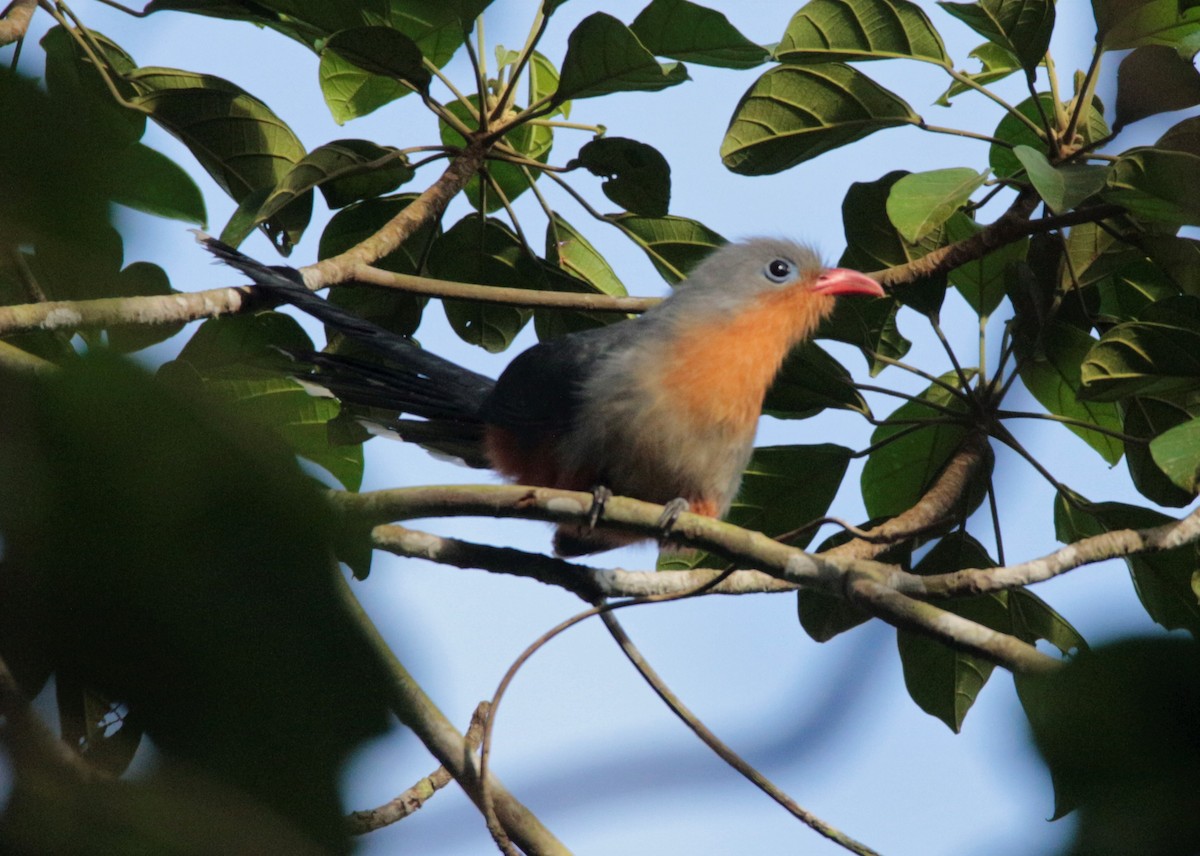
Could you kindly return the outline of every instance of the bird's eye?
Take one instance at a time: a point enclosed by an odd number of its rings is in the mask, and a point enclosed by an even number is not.
[[[784,282],[793,277],[795,271],[795,267],[793,263],[785,259],[774,259],[767,264],[764,270],[764,273],[768,279],[778,283]]]

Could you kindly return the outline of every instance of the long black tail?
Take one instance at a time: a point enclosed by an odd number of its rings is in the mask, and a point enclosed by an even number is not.
[[[472,466],[486,466],[480,451],[483,425],[479,409],[495,385],[495,381],[421,349],[410,340],[356,316],[308,290],[298,270],[285,266],[267,266],[210,236],[200,235],[199,240],[215,257],[250,277],[258,287],[335,329],[379,357],[379,361],[332,353],[287,351],[289,356],[307,369],[297,375],[299,380],[325,388],[344,403],[375,411],[362,420],[401,437],[460,458]],[[401,419],[401,413],[421,417],[427,422]]]

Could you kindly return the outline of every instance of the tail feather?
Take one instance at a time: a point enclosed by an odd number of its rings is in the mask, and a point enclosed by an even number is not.
[[[446,445],[464,450],[473,442],[477,451],[482,437],[481,406],[495,385],[495,381],[428,352],[406,338],[359,317],[311,292],[297,269],[285,266],[268,266],[211,237],[198,233],[198,239],[215,257],[248,276],[263,291],[298,308],[379,356],[380,363],[344,354],[291,351],[284,352],[307,369],[299,379],[330,390],[341,402],[434,420],[421,429],[413,427],[420,424],[408,419],[404,437],[436,449],[436,428],[453,426]],[[398,431],[401,420],[379,421],[384,431]],[[451,453],[475,466],[481,455]]]

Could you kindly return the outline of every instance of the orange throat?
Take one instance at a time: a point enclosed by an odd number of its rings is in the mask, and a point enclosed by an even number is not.
[[[736,430],[752,430],[760,415],[764,397],[790,349],[813,334],[820,323],[833,309],[834,298],[809,291],[806,282],[758,297],[735,316],[721,318],[702,327],[686,329],[686,341],[668,349],[661,376],[663,388],[671,391],[671,399],[693,418],[723,424]]]

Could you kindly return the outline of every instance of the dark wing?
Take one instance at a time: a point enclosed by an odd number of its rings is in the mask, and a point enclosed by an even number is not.
[[[604,327],[574,333],[535,345],[516,357],[500,376],[493,391],[484,401],[480,414],[485,422],[508,429],[532,443],[550,436],[560,435],[570,429],[579,405],[579,393],[583,382],[601,359],[612,350],[620,348],[635,335],[636,321],[623,321]]]

